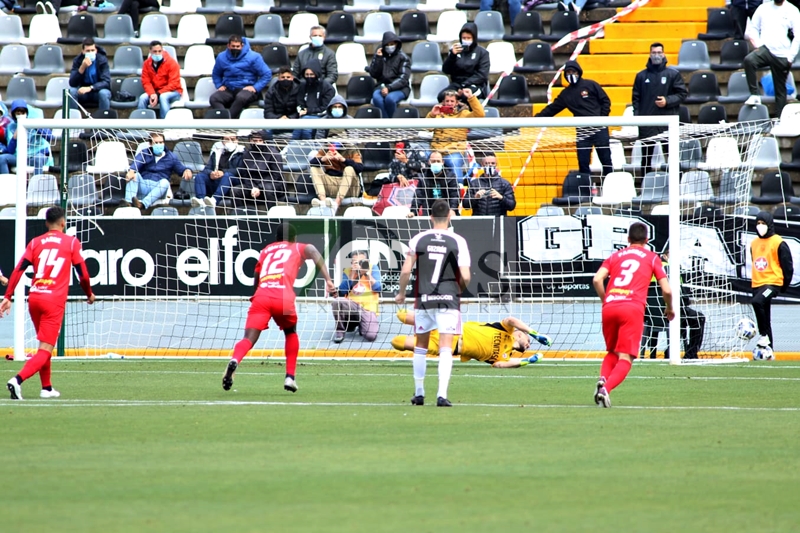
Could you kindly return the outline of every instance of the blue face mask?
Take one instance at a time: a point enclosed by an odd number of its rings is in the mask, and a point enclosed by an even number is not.
[[[431,171],[435,174],[442,172],[443,168],[443,163],[439,163],[437,162],[435,163],[431,163],[430,166]]]
[[[315,48],[323,46],[324,41],[324,37],[314,36],[310,38],[311,42],[311,46]]]
[[[331,111],[331,116],[335,118],[341,118],[344,114],[344,110],[341,108],[332,108]]]
[[[394,45],[388,45],[383,48],[384,52],[388,54],[392,54],[395,52],[396,48],[396,46]]]
[[[161,62],[163,59],[163,55],[161,54],[151,54],[151,57],[154,62]]]
[[[163,154],[165,150],[165,146],[166,145],[158,143],[160,144],[153,144],[152,147],[152,151],[154,155],[158,156]]]
[[[85,54],[86,59],[87,58],[91,60],[90,61],[94,62],[96,58],[96,52],[89,52]]]

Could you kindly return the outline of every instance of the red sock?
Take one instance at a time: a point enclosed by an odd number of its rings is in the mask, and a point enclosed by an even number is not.
[[[235,345],[232,357],[234,359],[239,363],[240,363],[253,346],[252,342],[245,338],[241,340]]]
[[[610,392],[616,387],[624,381],[630,370],[632,365],[631,362],[624,359],[620,359],[607,379],[605,387],[608,392]]]
[[[52,387],[51,380],[51,358],[48,358],[45,364],[41,368],[39,372],[42,388],[43,389]]]
[[[289,333],[285,337],[286,372],[287,376],[294,378],[296,370],[296,364],[299,351],[299,338],[297,333]]]
[[[23,381],[27,380],[42,369],[45,364],[48,364],[51,357],[51,352],[41,349],[39,349],[32,359],[27,361],[18,374]],[[49,364],[48,366],[48,375],[49,373]]]
[[[615,353],[609,352],[604,358],[601,366],[600,375],[602,377],[609,378],[611,374],[619,359]]]

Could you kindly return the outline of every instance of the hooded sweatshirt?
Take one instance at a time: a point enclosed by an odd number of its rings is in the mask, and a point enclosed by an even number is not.
[[[326,110],[331,100],[336,93],[332,85],[323,78],[320,62],[315,59],[311,59],[304,68],[309,69],[316,75],[316,80],[311,81],[305,78],[302,72],[300,86],[298,93],[298,101],[297,105],[306,109],[308,115],[322,115]]]
[[[8,109],[4,103],[0,102],[0,153],[5,153],[7,140],[6,138],[6,134],[8,126],[12,120],[9,113]]]
[[[635,78],[632,91],[632,103],[634,110],[634,115],[638,116],[651,115],[679,115],[679,106],[688,97],[688,92],[681,75],[677,70],[667,67],[666,56],[660,65],[655,65],[648,59],[646,68],[638,73]],[[639,127],[639,138],[645,138],[666,131],[667,127]],[[666,106],[662,108],[658,107],[655,102],[658,96],[664,96],[666,100]]]
[[[54,162],[51,154],[50,143],[53,139],[52,129],[40,128],[39,129],[27,129],[28,156],[43,154],[47,156],[48,158],[45,166],[53,166]],[[43,114],[41,110],[32,106],[28,106],[24,100],[18,99],[12,102],[9,114],[12,119],[6,126],[6,153],[17,154],[17,140],[14,136],[18,126],[13,114],[17,109],[24,108],[28,108],[28,117],[33,118],[42,118]]]
[[[478,32],[477,25],[473,23],[467,23],[462,26],[459,36],[465,32],[471,33],[473,42],[459,54],[454,54],[451,50],[443,62],[442,69],[443,73],[449,75],[452,83],[457,84],[462,88],[474,85],[481,89],[481,96],[486,97],[488,93],[488,84],[490,65],[490,59],[488,51],[484,48],[478,45]]]
[[[575,117],[604,116],[609,116],[611,105],[609,97],[601,86],[593,80],[584,79],[582,69],[576,61],[569,60],[565,63],[564,70],[573,69],[577,71],[579,77],[576,84],[571,83],[557,96],[558,97],[535,116],[542,117],[553,117],[564,109],[568,109]]]
[[[330,120],[334,121],[347,120],[354,118],[348,115],[348,106],[345,100],[342,96],[337,94],[331,100],[326,110],[326,113],[322,116],[320,120]],[[340,126],[338,122],[326,122],[321,126],[318,127],[329,129],[317,129],[316,139],[324,139],[330,137],[337,137],[346,135],[347,131],[343,128],[344,123]],[[344,108],[344,113],[342,117],[336,118],[331,114],[331,110],[334,104],[341,104]],[[336,126],[331,126],[332,124],[336,124]]]
[[[788,245],[774,230],[774,221],[771,213],[762,210],[756,217],[756,222],[762,221],[766,223],[768,229],[766,233],[751,242],[752,272],[752,279],[751,286],[755,288],[767,285],[780,287],[780,292],[785,292],[791,282],[793,275],[793,261],[791,252]]]
[[[271,71],[264,61],[261,55],[251,50],[249,43],[246,38],[242,38],[243,47],[238,56],[234,57],[227,48],[217,56],[212,73],[213,82],[217,88],[224,86],[229,90],[234,91],[240,90],[247,86],[253,86],[259,93],[267,87],[272,77]]]
[[[409,57],[401,50],[401,40],[394,32],[388,31],[383,34],[382,43],[382,55],[374,55],[372,61],[367,70],[371,77],[375,79],[377,85],[384,85],[390,92],[397,91],[401,91],[406,99],[411,92],[410,83],[411,70]],[[390,55],[385,52],[386,45],[393,42],[397,42],[397,49]]]

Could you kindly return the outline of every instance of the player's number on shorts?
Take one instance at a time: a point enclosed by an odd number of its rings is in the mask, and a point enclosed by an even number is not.
[[[445,255],[442,253],[437,253],[429,253],[427,256],[435,262],[434,268],[431,279],[431,284],[437,284],[442,270],[442,266],[444,259]]]
[[[291,251],[287,249],[281,249],[274,252],[270,253],[265,256],[264,264],[262,266],[260,276],[280,274],[284,273],[284,266],[291,256]]]
[[[614,279],[614,287],[623,287],[628,285],[632,281],[634,273],[640,268],[640,262],[630,259],[623,261],[620,265],[621,267],[620,276]]]
[[[45,249],[39,254],[37,271],[35,277],[38,279],[49,278],[53,278],[57,277],[64,263],[64,258],[58,257],[58,249]],[[47,267],[51,267],[48,277],[44,274]]]

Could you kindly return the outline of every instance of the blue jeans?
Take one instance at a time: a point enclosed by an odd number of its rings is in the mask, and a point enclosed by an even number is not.
[[[213,196],[219,205],[222,201],[224,197],[231,197],[230,190],[234,183],[230,174],[224,173],[222,177],[216,180],[212,180],[209,174],[205,172],[201,172],[195,176],[195,196],[201,199],[207,196]]]
[[[307,129],[297,129],[292,132],[292,139],[297,140],[309,140],[315,138],[315,130]],[[316,115],[306,115],[301,118],[304,119],[319,119],[320,117]]]
[[[465,176],[464,167],[465,161],[463,155],[459,151],[443,156],[443,161],[445,168],[450,169],[456,177],[458,183],[460,184]]]
[[[156,201],[164,198],[170,187],[169,181],[163,178],[157,181],[145,179],[137,172],[135,178],[127,183],[125,195],[125,199],[130,203],[133,197],[137,197],[141,201],[146,209]],[[140,194],[145,196],[140,198]]]
[[[392,118],[399,102],[405,99],[406,97],[402,91],[391,91],[385,96],[381,95],[381,89],[377,88],[373,94],[372,103],[381,110],[384,118]]]
[[[110,90],[106,89],[102,89],[99,91],[92,91],[83,95],[78,94],[78,88],[74,87],[70,87],[69,92],[72,98],[77,102],[81,104],[85,104],[96,105],[98,110],[105,110],[110,108],[110,103],[112,94]]]
[[[521,0],[508,0],[508,4],[509,16],[511,23],[512,28],[517,16],[521,10]],[[479,11],[489,11],[493,9],[494,0],[480,0],[480,6]],[[585,4],[587,0],[579,0]]]
[[[181,99],[181,94],[175,90],[171,92],[163,93],[158,96],[159,104],[159,116],[163,120],[170,109],[171,104]],[[149,94],[144,93],[139,97],[137,109],[145,109],[149,107]]]
[[[48,158],[45,154],[37,154],[35,155],[29,155],[27,161],[27,165],[34,168],[34,174],[42,174],[44,166],[47,164]],[[17,164],[17,155],[8,153],[6,154],[0,154],[0,174],[9,174],[11,167],[15,167]]]

